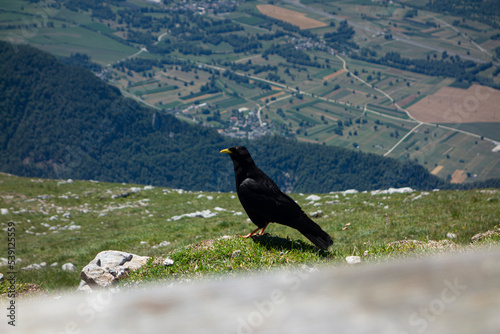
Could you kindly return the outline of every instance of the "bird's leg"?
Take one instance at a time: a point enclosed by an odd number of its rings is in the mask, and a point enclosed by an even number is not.
[[[239,235],[239,237],[244,238],[248,238],[253,236],[258,230],[263,229],[260,227],[256,229],[248,234],[244,236]]]
[[[267,223],[258,234],[259,236],[263,235],[265,230],[269,224],[270,223]]]

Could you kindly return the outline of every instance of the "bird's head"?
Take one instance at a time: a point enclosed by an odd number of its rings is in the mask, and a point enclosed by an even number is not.
[[[234,164],[235,170],[239,169],[238,167],[246,168],[255,164],[249,152],[246,147],[242,146],[234,146],[220,151],[220,153],[228,153],[231,158]]]

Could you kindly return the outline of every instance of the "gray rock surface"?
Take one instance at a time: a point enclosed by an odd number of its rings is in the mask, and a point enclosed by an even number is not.
[[[125,275],[130,271],[136,270],[146,263],[149,257],[140,256],[125,252],[109,250],[99,253],[88,265],[83,268],[80,276],[82,280],[86,282],[91,289],[108,286],[116,280]]]
[[[63,295],[60,299],[46,298],[25,301],[21,310],[22,314],[12,333],[100,333],[117,330],[121,333],[248,333],[256,334],[287,333],[382,333],[386,334],[439,333],[467,333],[498,334],[500,330],[500,249],[489,252],[457,253],[430,258],[374,264],[361,264],[354,267],[278,272],[249,277],[237,277],[185,284],[160,284],[137,290],[102,289],[92,294]]]

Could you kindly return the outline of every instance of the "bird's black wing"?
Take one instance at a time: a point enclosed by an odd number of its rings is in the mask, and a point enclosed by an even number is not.
[[[280,190],[278,186],[266,175],[260,171],[259,175],[249,178],[244,179],[238,187],[238,196],[245,210],[252,221],[259,227],[263,227],[270,222],[274,222],[294,228],[300,232],[316,245],[321,248],[326,249],[333,244],[331,237],[317,224],[307,216],[296,202],[289,196]]]
[[[287,221],[292,220],[302,213],[300,206],[289,196],[281,191],[279,188],[271,179],[261,172],[262,174],[247,178],[238,186],[238,196],[245,210],[253,222],[258,225],[270,222],[275,222],[283,224]]]

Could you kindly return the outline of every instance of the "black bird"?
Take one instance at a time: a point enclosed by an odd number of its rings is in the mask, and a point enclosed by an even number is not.
[[[243,237],[246,238],[254,236],[257,231],[261,230],[259,234],[261,236],[270,222],[274,222],[288,226],[296,229],[300,232],[319,248],[326,249],[333,244],[331,237],[321,229],[321,227],[309,218],[295,201],[285,193],[281,191],[274,181],[257,167],[247,149],[242,146],[236,146],[220,151],[220,153],[228,153],[233,161],[236,181],[237,194],[242,205],[251,220],[258,228]]]

